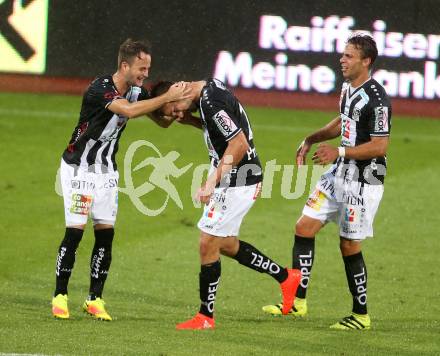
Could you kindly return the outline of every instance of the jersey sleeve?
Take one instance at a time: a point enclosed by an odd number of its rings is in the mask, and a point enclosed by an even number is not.
[[[93,82],[88,89],[86,93],[86,97],[89,103],[93,105],[106,108],[115,100],[119,99],[123,99],[123,96],[121,96],[110,82],[106,79],[102,80],[103,79],[98,79]]]
[[[203,109],[206,114],[205,116],[214,123],[220,133],[226,141],[230,140],[243,130],[242,129],[239,118],[234,113],[231,102],[233,101],[228,96],[230,92],[211,87],[210,89],[205,91],[203,94],[201,104],[202,102]]]
[[[217,108],[218,111],[214,113],[212,117],[212,121],[214,122],[217,127],[219,131],[223,136],[226,141],[230,140],[243,130],[240,126],[239,122],[235,116],[229,113],[225,109]]]
[[[389,136],[391,127],[391,117],[392,113],[390,101],[386,98],[381,98],[381,100],[377,99],[372,102],[371,113],[369,124],[369,130],[370,136]]]

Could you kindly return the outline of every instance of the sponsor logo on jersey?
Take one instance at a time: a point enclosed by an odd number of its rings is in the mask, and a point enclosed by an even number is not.
[[[342,127],[342,136],[348,139],[350,138],[350,121],[348,120],[343,120]]]
[[[388,107],[379,106],[381,107],[377,107],[374,109],[375,117],[375,132],[378,133],[388,133],[389,129],[388,122]]]
[[[355,210],[352,208],[346,208],[345,211],[345,221],[348,222],[354,222],[355,220]]]
[[[342,198],[342,199],[346,205],[347,204],[355,206],[364,206],[364,200],[362,196],[355,196],[344,192]]]
[[[75,129],[73,140],[68,146],[67,148],[68,152],[74,152],[75,147],[74,146],[78,141],[82,135],[86,132],[89,124],[89,122],[84,122]]]
[[[235,131],[237,130],[237,127],[233,121],[227,113],[223,110],[221,110],[214,115],[213,119],[219,129],[225,137],[227,137]]]
[[[91,190],[95,188],[95,183],[87,181],[81,180],[71,180],[71,185],[72,189],[76,189]]]
[[[92,202],[92,196],[88,195],[76,194],[72,194],[72,202],[70,210],[71,213],[76,214],[84,215],[88,215]]]
[[[206,213],[206,217],[210,219],[213,218],[215,211],[215,205],[213,205]]]
[[[309,198],[306,203],[306,205],[315,210],[318,211],[320,210],[322,205],[326,198],[325,194],[319,190],[317,188]]]

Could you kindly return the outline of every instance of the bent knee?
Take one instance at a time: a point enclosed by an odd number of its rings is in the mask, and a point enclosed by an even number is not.
[[[361,250],[361,241],[357,240],[349,240],[341,237],[340,240],[340,250],[342,255],[344,256],[348,256],[353,255],[360,252]]]
[[[323,225],[321,221],[302,215],[298,220],[295,226],[295,234],[299,236],[306,237],[314,237],[319,231],[322,227]]]

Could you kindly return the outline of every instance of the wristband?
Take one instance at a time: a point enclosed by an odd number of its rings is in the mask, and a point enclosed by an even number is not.
[[[338,153],[339,157],[345,157],[345,147],[338,147]]]

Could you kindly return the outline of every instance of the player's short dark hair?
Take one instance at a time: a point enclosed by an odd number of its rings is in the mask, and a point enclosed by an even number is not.
[[[170,81],[160,81],[152,85],[150,93],[151,97],[156,97],[161,95],[167,92],[169,89],[174,83]]]
[[[362,57],[364,59],[369,57],[371,61],[369,67],[371,68],[376,59],[378,55],[377,45],[374,39],[370,36],[366,34],[359,33],[355,33],[348,39],[347,43],[353,45],[357,49],[361,51]]]
[[[149,42],[145,40],[132,40],[131,38],[127,38],[120,46],[118,56],[118,67],[120,67],[122,62],[126,62],[131,64],[135,56],[139,58],[142,52],[146,54],[151,55],[151,50]]]

